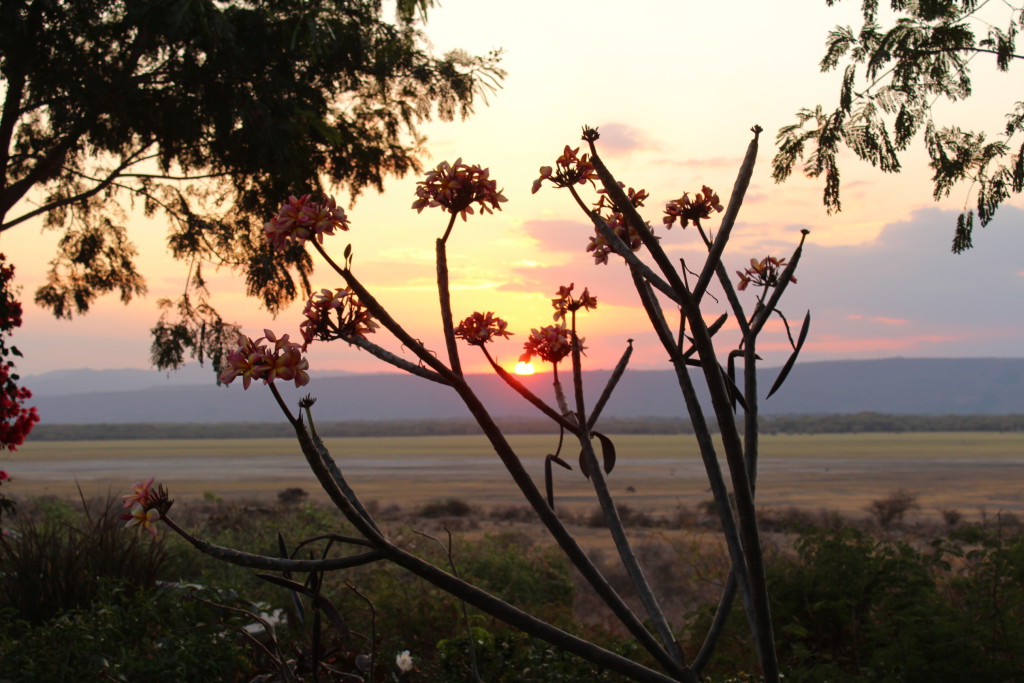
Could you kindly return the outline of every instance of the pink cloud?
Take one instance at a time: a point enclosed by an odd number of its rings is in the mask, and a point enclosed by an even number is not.
[[[622,155],[637,150],[650,149],[654,147],[641,131],[626,124],[612,122],[603,124],[597,127],[601,137],[598,143],[598,151],[611,156]]]

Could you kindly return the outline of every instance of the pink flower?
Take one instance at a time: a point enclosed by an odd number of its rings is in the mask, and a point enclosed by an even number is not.
[[[533,183],[532,192],[536,193],[540,188],[544,180],[548,180],[557,187],[568,187],[575,184],[593,183],[598,178],[596,169],[586,153],[579,157],[579,148],[574,149],[566,145],[562,154],[556,160],[554,168],[547,166],[540,167],[540,175]]]
[[[266,347],[257,345],[262,338],[255,341],[244,335],[239,335],[239,346],[227,356],[228,367],[223,370],[219,377],[219,381],[224,384],[229,384],[238,376],[243,377],[243,388],[248,389],[253,378],[258,378],[258,373]]]
[[[227,356],[227,366],[218,377],[222,383],[229,384],[238,376],[243,377],[243,388],[247,389],[253,379],[263,379],[266,385],[277,379],[295,382],[297,388],[309,383],[308,361],[302,357],[300,344],[289,341],[289,334],[278,337],[267,328],[265,339],[273,344],[273,348],[258,343],[265,338],[254,341],[244,335],[239,335],[239,346]]]
[[[597,301],[596,297],[590,295],[588,288],[585,288],[579,298],[574,298],[571,293],[575,283],[572,283],[568,286],[561,286],[558,291],[556,298],[552,299],[552,305],[555,309],[554,320],[558,321],[560,320],[564,323],[567,313],[574,313],[582,308],[586,310],[596,309],[597,305]]]
[[[122,516],[128,519],[125,528],[129,528],[137,526],[147,531],[156,536],[157,532],[154,524],[159,520],[161,515],[157,509],[151,507],[147,509],[142,503],[136,503],[131,509],[130,514]]]
[[[476,312],[462,321],[454,332],[455,336],[463,339],[471,345],[481,346],[496,337],[510,337],[512,333],[507,330],[507,322],[495,316],[491,312],[485,313]]]
[[[551,325],[537,329],[533,329],[528,339],[524,344],[524,352],[520,358],[520,362],[529,362],[533,356],[539,356],[542,360],[556,364],[572,352],[567,330],[564,325]]]
[[[123,507],[130,508],[138,504],[147,504],[152,500],[153,496],[151,489],[155,477],[151,477],[144,481],[136,482],[131,486],[132,493],[123,496],[124,500]]]
[[[11,478],[7,472],[3,470],[0,470],[0,481],[8,480],[11,479]]]
[[[318,242],[323,243],[323,234],[333,235],[336,228],[346,231],[350,228],[344,210],[337,206],[333,197],[325,196],[322,203],[310,202],[310,195],[306,194],[298,198],[293,195],[284,203],[275,217],[264,224],[265,238],[275,249],[282,250],[292,243],[301,244],[314,236]]]
[[[374,332],[379,326],[366,308],[348,287],[332,290],[322,289],[311,297],[304,310],[304,320],[300,325],[300,331],[304,342],[301,348],[304,352],[315,339],[327,340],[336,339],[348,340],[356,336],[363,337]],[[331,319],[332,310],[336,320]]]
[[[492,209],[501,210],[500,203],[507,200],[497,188],[496,181],[490,179],[489,170],[476,165],[465,165],[459,157],[453,165],[443,161],[433,170],[429,171],[424,180],[417,183],[416,198],[411,207],[420,212],[425,208],[442,207],[450,213],[460,215],[465,221],[468,214],[474,213],[472,205],[477,203],[483,213],[492,213]]]
[[[687,192],[683,194],[681,198],[669,202],[666,206],[663,221],[667,228],[671,228],[678,217],[681,227],[685,229],[691,220],[697,226],[701,219],[709,218],[713,211],[721,212],[724,208],[719,199],[712,189],[704,185],[701,193],[697,193],[691,202]]]
[[[786,264],[786,259],[767,256],[763,260],[751,259],[751,266],[743,271],[735,271],[740,278],[736,289],[744,291],[750,284],[767,287],[777,286],[781,272]],[[789,281],[795,284],[797,279],[791,276]]]

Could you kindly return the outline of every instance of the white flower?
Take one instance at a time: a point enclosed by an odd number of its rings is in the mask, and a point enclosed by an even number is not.
[[[405,650],[397,655],[395,661],[397,668],[403,673],[407,673],[413,670],[414,666],[412,658],[409,651]]]

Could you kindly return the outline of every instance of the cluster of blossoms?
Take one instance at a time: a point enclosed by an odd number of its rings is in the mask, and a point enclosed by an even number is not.
[[[751,259],[751,266],[741,271],[736,271],[739,277],[738,290],[743,291],[751,284],[756,286],[773,287],[777,285],[782,271],[786,264],[786,259],[767,256],[763,260]],[[789,282],[796,283],[796,278],[791,276]]]
[[[571,293],[574,287],[574,282],[567,286],[560,286],[556,298],[552,298],[552,305],[555,310],[554,321],[561,321],[564,326],[566,320],[566,314],[573,313],[581,309],[589,310],[597,308],[597,301],[596,297],[590,295],[587,287],[578,298],[574,298]]]
[[[335,338],[350,339],[356,336],[364,337],[374,332],[379,326],[367,309],[349,287],[332,289],[324,288],[310,298],[304,310],[304,319],[300,326],[300,332],[304,342],[301,348],[304,352],[314,339],[328,341]],[[331,320],[331,311],[335,312],[336,322]]]
[[[599,213],[604,209],[610,209],[609,213],[602,216],[606,223],[625,244],[634,252],[639,251],[642,244],[640,236],[634,228],[629,225],[623,213],[617,210],[614,204],[608,197],[606,191],[604,189],[597,191],[600,195],[599,200],[593,207]],[[595,264],[607,264],[609,255],[613,252],[611,245],[604,235],[595,228],[595,234],[591,239],[585,251],[593,253]],[[644,202],[649,196],[644,189],[637,191],[632,188],[627,188],[627,197],[634,208],[642,207]],[[626,186],[620,182],[621,188]],[[652,229],[648,222],[648,230]]]
[[[507,330],[507,322],[497,317],[491,312],[485,313],[475,312],[460,323],[454,332],[455,336],[464,340],[471,345],[482,346],[496,337],[508,338],[513,334]]]
[[[22,444],[40,418],[36,407],[25,407],[24,402],[32,397],[32,393],[28,389],[16,386],[12,373],[13,365],[7,362],[0,363],[0,447],[13,451]]]
[[[713,212],[721,212],[724,208],[719,199],[712,189],[705,185],[699,193],[691,200],[686,192],[680,198],[669,202],[666,206],[663,221],[667,228],[671,228],[678,218],[680,221],[681,227],[685,229],[691,221],[699,228],[700,220],[709,218]]]
[[[294,381],[297,388],[309,383],[308,361],[302,357],[300,345],[290,341],[287,333],[278,339],[269,329],[264,329],[265,336],[254,340],[244,335],[239,335],[239,346],[227,356],[227,367],[220,373],[219,381],[228,385],[237,377],[241,376],[243,380],[243,388],[247,389],[253,379],[263,379],[266,385],[276,380]],[[260,344],[265,340],[272,345]]]
[[[555,166],[541,166],[540,175],[532,184],[532,193],[536,193],[540,188],[544,180],[550,181],[557,187],[569,187],[576,184],[594,183],[598,176],[596,169],[586,153],[579,157],[579,148],[574,149],[566,145],[562,155],[556,159]]]
[[[15,503],[0,492],[0,521],[2,521],[2,515],[6,513],[13,513],[15,509]],[[5,470],[0,470],[0,486],[13,479]],[[0,534],[5,534],[7,533],[0,528]]]
[[[336,228],[345,231],[349,230],[349,224],[343,208],[337,206],[333,197],[324,197],[323,202],[310,202],[311,195],[307,194],[300,197],[290,196],[274,218],[264,224],[264,231],[268,244],[281,251],[291,243],[302,244],[307,240],[315,237],[318,242],[322,244],[324,235],[333,235]]]
[[[568,356],[571,351],[571,344],[568,329],[563,325],[557,324],[543,327],[539,329],[532,329],[529,338],[524,344],[524,352],[520,358],[520,362],[529,363],[534,355],[544,361],[556,364]],[[580,339],[581,345],[584,339]]]
[[[452,165],[442,161],[436,169],[429,171],[424,180],[417,182],[416,199],[411,206],[419,213],[425,208],[442,207],[451,214],[459,214],[467,221],[466,215],[475,213],[472,206],[475,202],[484,213],[492,213],[492,209],[501,210],[500,202],[508,201],[497,188],[496,181],[489,179],[489,170],[478,165],[467,166],[459,157]]]
[[[166,489],[161,485],[156,491],[151,487],[155,478],[151,477],[149,479],[132,484],[130,494],[124,495],[123,507],[129,511],[122,514],[121,519],[126,521],[125,528],[138,527],[156,536],[155,523],[165,514],[173,502],[168,496]]]
[[[33,396],[27,388],[17,386],[15,382],[18,378],[12,363],[6,360],[0,360],[0,449],[16,450],[17,446],[21,445],[39,419],[36,407],[27,407],[23,404]],[[14,275],[14,266],[6,264],[4,255],[0,253],[0,357],[5,358],[10,354],[20,355],[16,347],[8,346],[4,337],[22,324],[22,306],[15,298],[11,285]]]

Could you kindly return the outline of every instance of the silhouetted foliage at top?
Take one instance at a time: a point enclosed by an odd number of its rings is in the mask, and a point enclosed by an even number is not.
[[[933,117],[934,107],[941,98],[954,102],[968,98],[973,93],[969,67],[974,62],[1008,72],[1011,62],[1024,56],[1015,53],[1015,37],[1024,23],[1024,8],[1018,3],[995,3],[983,17],[978,13],[988,3],[975,0],[890,1],[894,23],[885,27],[878,21],[879,0],[866,0],[862,5],[863,25],[858,29],[838,25],[829,33],[820,67],[825,72],[843,68],[838,107],[830,111],[820,105],[799,110],[796,123],[781,128],[777,134],[778,151],[773,161],[773,176],[778,183],[786,179],[800,160],[808,177],[824,177],[824,203],[830,213],[840,210],[840,174],[836,157],[843,146],[886,173],[901,171],[899,155],[921,133],[933,171],[934,199],[948,197],[955,186],[964,182],[977,208],[968,208],[968,198],[957,221],[952,250],[958,253],[971,248],[975,211],[983,227],[989,223],[1001,203],[1024,188],[1024,102],[1018,101],[989,134],[939,124]]]
[[[258,0],[219,2],[208,0],[5,0],[0,8],[0,77],[5,95],[0,116],[0,233],[41,215],[47,228],[64,231],[46,283],[36,293],[36,301],[62,319],[87,312],[98,296],[116,291],[125,302],[147,291],[127,229],[129,211],[139,209],[168,217],[170,254],[187,264],[187,284],[179,301],[160,301],[164,313],[154,328],[153,361],[160,368],[177,367],[189,356],[221,363],[223,345],[236,341],[234,329],[208,303],[203,266],[228,267],[244,276],[247,290],[273,313],[308,289],[312,262],[300,244],[274,255],[263,237],[263,222],[289,194],[344,189],[353,197],[368,186],[381,189],[384,178],[417,169],[422,140],[416,126],[434,116],[446,120],[469,115],[475,102],[503,78],[496,53],[481,57],[454,50],[440,58],[429,52],[419,29],[433,0],[399,0],[394,21],[388,21],[374,0]]]

